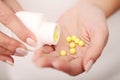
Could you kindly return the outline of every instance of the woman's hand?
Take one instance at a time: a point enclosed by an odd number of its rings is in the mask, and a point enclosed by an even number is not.
[[[41,49],[37,51],[33,59],[37,66],[42,67],[51,67],[65,72],[71,75],[76,75],[81,73],[85,71],[88,71],[101,54],[107,42],[108,38],[108,29],[106,23],[106,19],[104,14],[102,10],[99,8],[95,6],[88,4],[80,4],[70,9],[63,14],[60,18],[58,22],[61,28],[61,34],[59,43],[55,46],[45,46]],[[65,40],[67,36],[73,36],[71,35],[75,35],[85,42],[85,46],[83,47],[77,47],[76,51],[77,49],[76,55],[70,55],[68,44]],[[66,50],[68,55],[66,56],[60,56],[60,51],[62,50]]]
[[[19,3],[18,4],[17,0],[0,0],[0,22],[8,28],[13,32],[22,40],[30,45],[34,45],[35,41],[34,42],[35,38],[34,36],[22,23],[15,15],[16,12],[19,11],[23,10]],[[10,56],[12,55],[23,56],[27,54],[26,49],[26,47],[22,44],[16,40],[6,35],[0,31],[0,60],[4,61],[5,63],[6,61],[9,62],[13,63],[14,61],[12,57]]]

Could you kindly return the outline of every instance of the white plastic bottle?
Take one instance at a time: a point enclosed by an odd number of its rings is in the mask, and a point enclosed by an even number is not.
[[[13,33],[11,34],[13,38],[19,41],[25,45],[26,45],[26,46],[29,51],[33,51],[39,48],[40,48],[45,44],[52,45],[56,45],[58,43],[60,35],[60,30],[59,26],[55,23],[51,22],[48,22],[43,14],[39,13],[30,12],[24,11],[19,11],[21,12],[17,12],[16,15],[23,23],[32,33],[33,31],[33,33],[36,37],[37,41],[37,45],[36,47],[32,47],[28,45],[22,41]]]

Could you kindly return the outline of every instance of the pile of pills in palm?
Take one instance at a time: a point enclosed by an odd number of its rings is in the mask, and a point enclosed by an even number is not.
[[[66,42],[70,43],[69,44],[69,51],[71,55],[75,55],[76,53],[76,47],[77,45],[81,47],[83,47],[85,45],[84,41],[80,40],[77,36],[73,35],[74,36],[70,36],[66,37]],[[61,50],[60,53],[61,56],[66,56],[67,54],[68,53],[64,50]]]

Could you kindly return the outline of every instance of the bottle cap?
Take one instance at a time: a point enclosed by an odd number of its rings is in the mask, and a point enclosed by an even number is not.
[[[45,44],[54,45],[56,45],[58,43],[60,35],[60,29],[58,24],[51,22],[44,22],[41,26],[40,30],[39,28],[38,31],[36,30],[38,32],[39,32],[37,36],[39,39],[37,40],[41,40],[38,42],[41,42]]]

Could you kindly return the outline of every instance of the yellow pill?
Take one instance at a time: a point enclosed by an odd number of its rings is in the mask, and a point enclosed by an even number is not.
[[[83,47],[85,45],[84,41],[80,40],[79,42],[79,46]]]
[[[61,50],[60,53],[61,56],[66,56],[67,54],[65,50]]]
[[[77,44],[78,44],[80,40],[77,38],[76,38],[74,42]]]
[[[76,49],[75,48],[71,48],[70,51],[70,52],[72,55],[76,54]]]
[[[69,35],[67,38],[66,36],[66,41],[69,42],[71,42],[72,39]]]
[[[75,41],[77,37],[74,35],[72,37],[72,41]]]
[[[70,48],[75,48],[76,44],[73,42],[72,41],[69,45]]]

